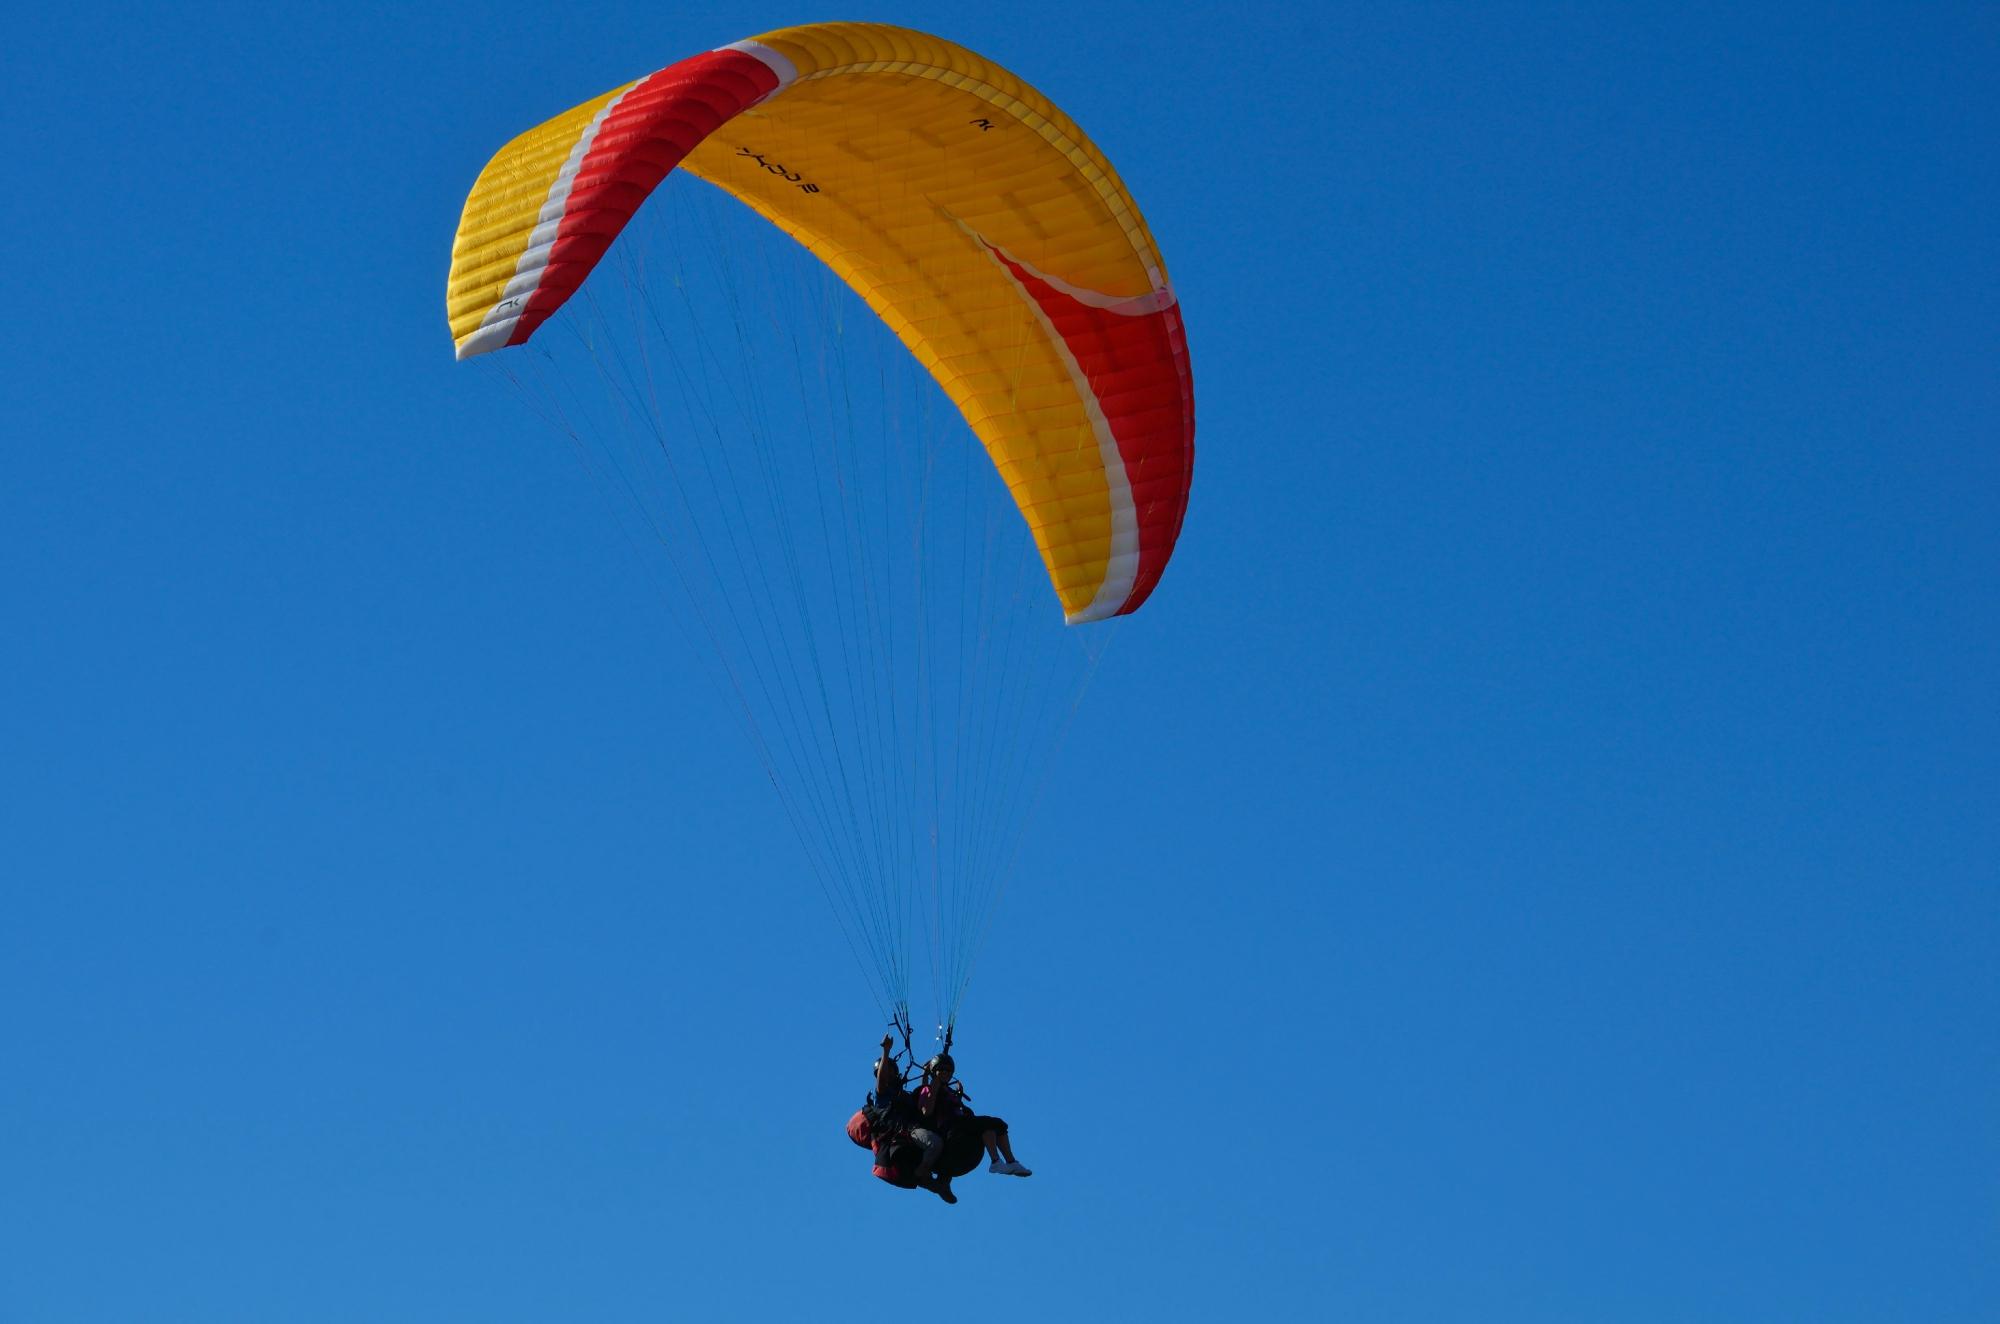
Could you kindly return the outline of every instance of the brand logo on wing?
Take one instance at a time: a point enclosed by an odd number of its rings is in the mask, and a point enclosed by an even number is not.
[[[753,160],[765,170],[799,187],[802,192],[815,195],[821,191],[817,185],[805,181],[802,175],[766,158],[763,154],[744,147],[739,147],[736,153],[737,157]]]

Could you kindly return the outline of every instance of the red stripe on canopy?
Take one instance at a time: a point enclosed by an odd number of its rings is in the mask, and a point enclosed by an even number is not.
[[[1136,316],[1086,304],[989,245],[989,249],[1041,309],[1075,360],[1109,427],[1126,470],[1140,540],[1140,559],[1133,587],[1116,614],[1135,612],[1157,585],[1183,524],[1191,482],[1193,451],[1193,408],[1191,379],[1183,325],[1177,303]]]
[[[657,71],[629,89],[605,118],[575,177],[546,268],[507,344],[521,345],[581,284],[645,199],[690,151],[724,123],[776,89],[779,79],[769,66],[746,52],[725,49],[703,53]]]

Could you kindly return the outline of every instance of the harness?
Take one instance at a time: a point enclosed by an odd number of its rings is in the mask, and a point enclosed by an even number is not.
[[[913,1032],[907,1008],[898,1008],[889,1023],[892,1034],[900,1036],[902,1047],[893,1054],[899,1081],[895,1099],[878,1099],[875,1091],[868,1092],[862,1109],[876,1137],[897,1144],[922,1117],[916,1103],[916,1089],[933,1084],[927,1065],[917,1062],[912,1044]],[[940,1122],[957,1113],[969,1113],[969,1094],[954,1077],[942,1086],[951,1096],[946,1105],[951,1111],[941,1112]],[[955,1027],[951,1024],[940,1026],[941,1056],[950,1056]]]

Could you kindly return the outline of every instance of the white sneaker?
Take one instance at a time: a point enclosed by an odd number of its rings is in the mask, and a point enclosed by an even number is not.
[[[997,1169],[1000,1173],[1021,1177],[1027,1177],[1032,1175],[1032,1170],[1017,1161],[1010,1161]]]
[[[1007,1174],[1010,1170],[1010,1165],[1004,1161],[999,1159],[993,1159],[989,1165],[988,1170],[990,1174]]]

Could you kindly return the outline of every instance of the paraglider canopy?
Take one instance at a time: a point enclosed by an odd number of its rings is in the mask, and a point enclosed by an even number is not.
[[[502,146],[471,188],[453,246],[446,309],[458,357],[484,360],[562,433],[643,550],[665,552],[688,635],[713,645],[717,686],[752,741],[856,958],[907,1041],[912,938],[926,940],[944,1048],[1003,881],[1109,631],[1065,632],[1037,582],[1037,559],[1066,624],[1134,613],[1156,588],[1183,526],[1193,461],[1193,384],[1177,295],[1139,208],[1103,153],[1051,100],[994,63],[940,38],[878,23],[828,23],[781,29],[686,59],[577,105]],[[690,190],[659,187],[675,173],[701,179],[754,212],[684,225]],[[1067,832],[1113,833],[1094,794],[1074,790],[1061,810]],[[895,358],[848,373],[875,339]],[[887,385],[899,370],[917,379],[921,400]],[[669,331],[673,313],[713,312]],[[880,319],[846,317],[857,298]]]
[[[638,207],[669,172],[679,167],[728,191],[806,246],[863,296],[942,385],[983,442],[1029,524],[1068,622],[1081,623],[1137,610],[1156,586],[1182,526],[1192,472],[1192,383],[1179,309],[1163,260],[1131,197],[1101,152],[1059,108],[1008,72],[949,41],[884,24],[830,23],[782,29],[690,58],[579,105],[508,143],[484,169],[468,198],[453,250],[447,312],[460,358],[524,343],[583,283]]]

